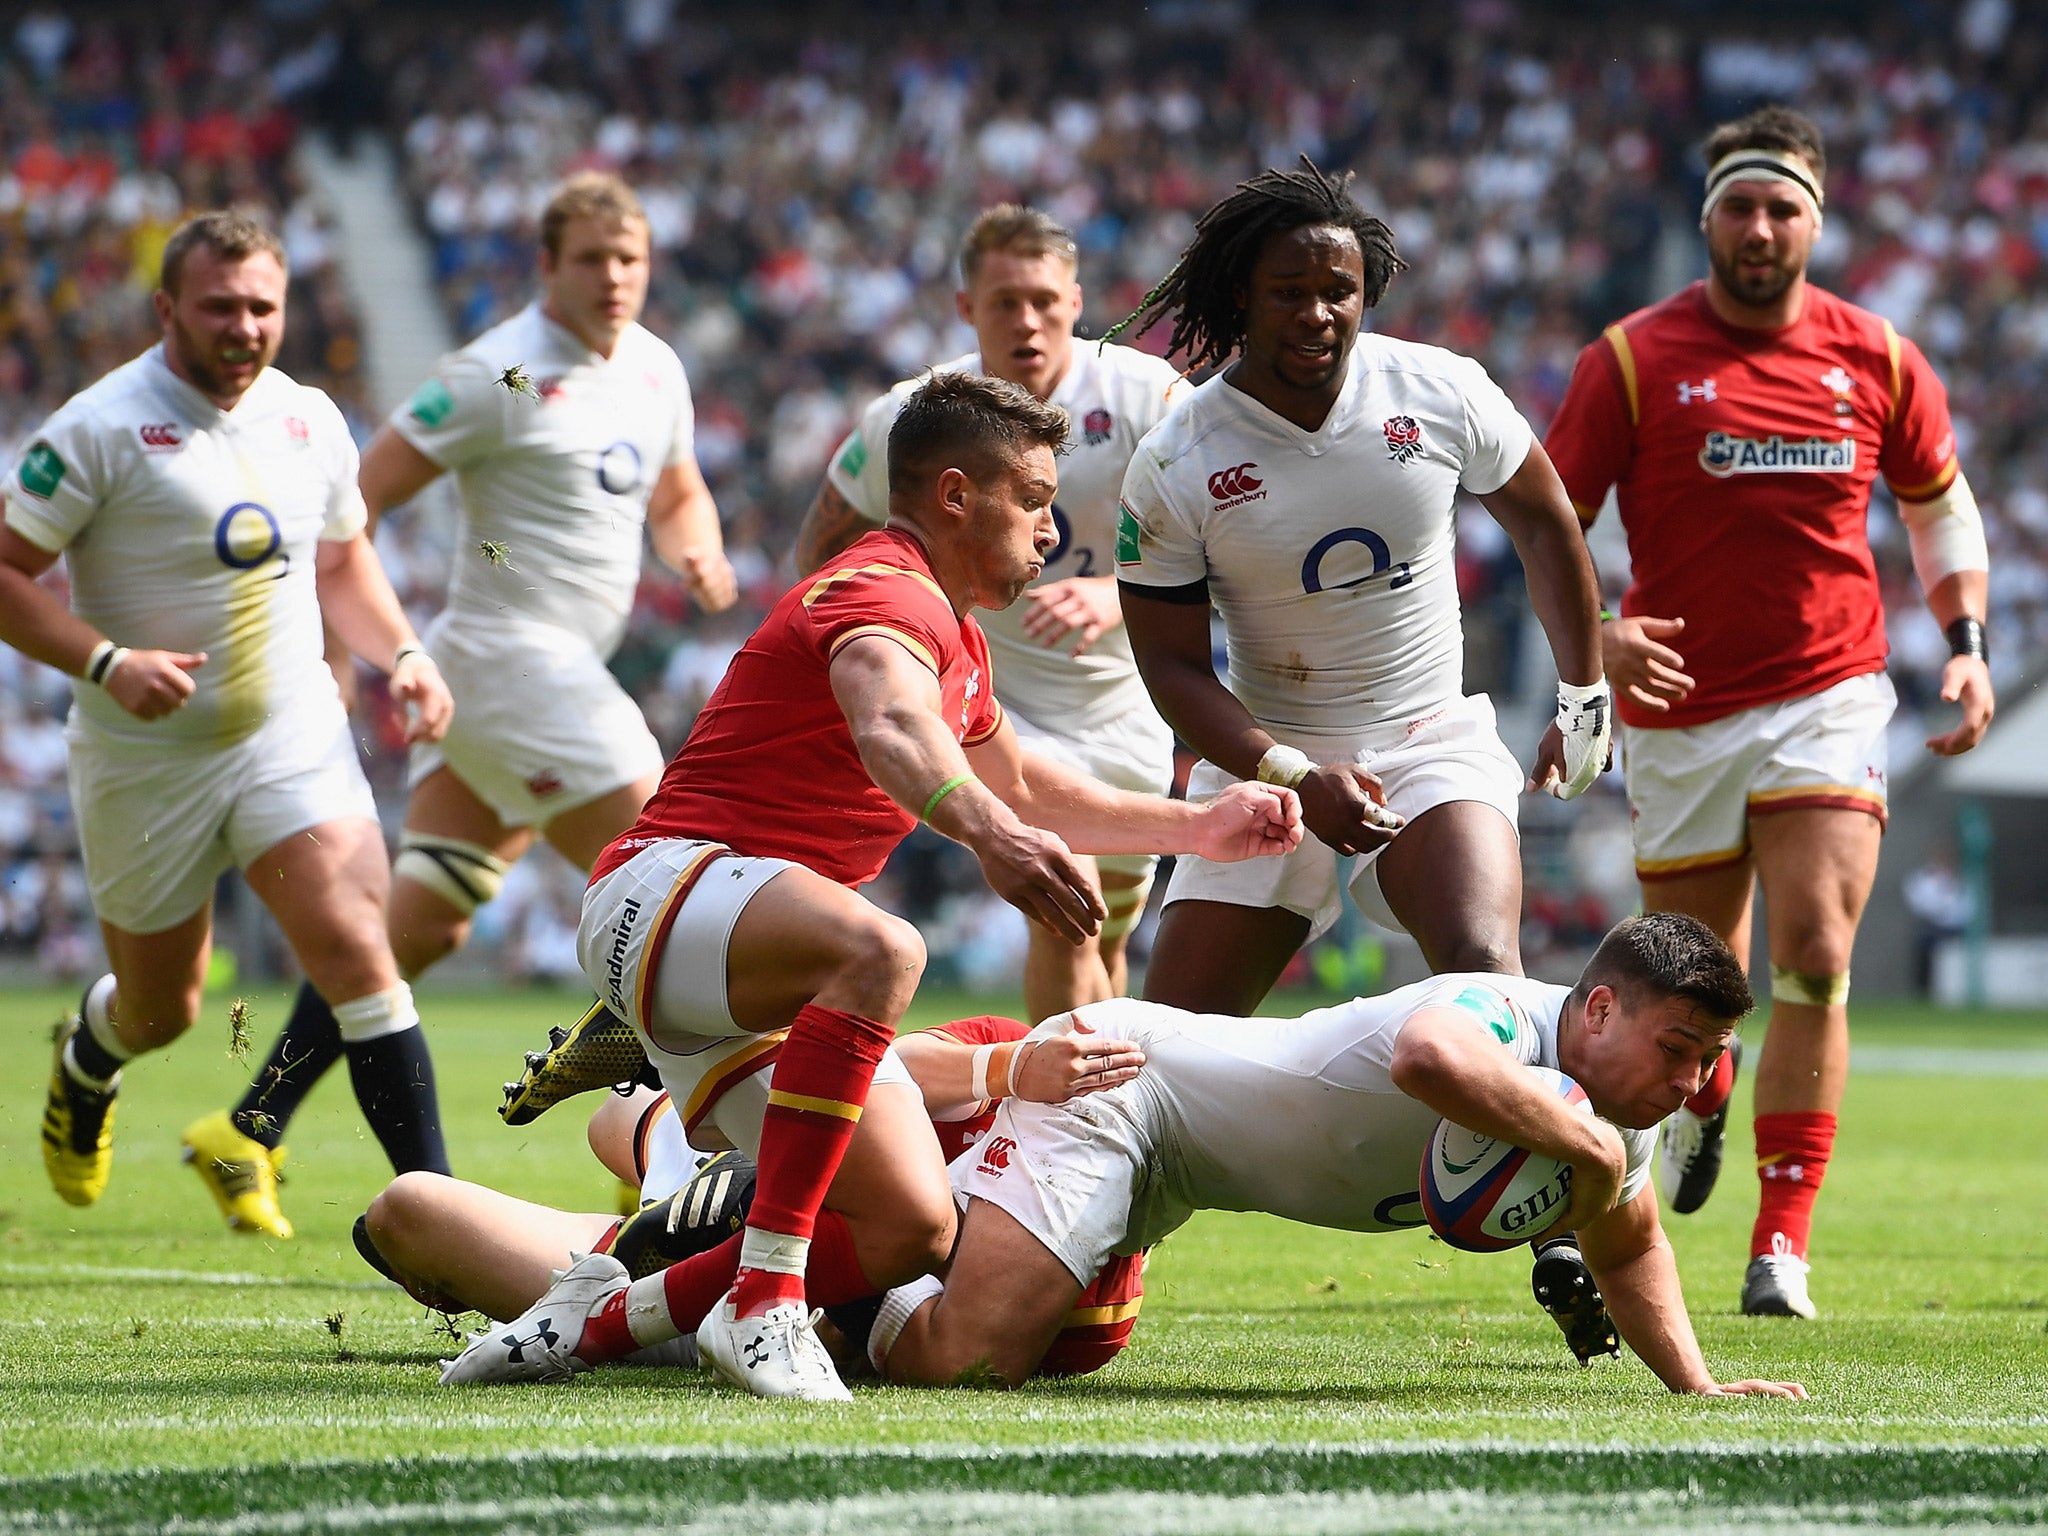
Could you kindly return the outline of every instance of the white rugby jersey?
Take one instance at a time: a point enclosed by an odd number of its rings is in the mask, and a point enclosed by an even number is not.
[[[1126,998],[1088,1005],[1078,1012],[1097,1033],[1140,1041],[1148,1064],[1130,1088],[1138,1117],[1154,1126],[1155,1152],[1120,1251],[1135,1251],[1198,1209],[1263,1211],[1322,1227],[1377,1232],[1423,1224],[1418,1172],[1440,1114],[1400,1091],[1390,1076],[1396,1039],[1408,1019],[1425,1008],[1449,1006],[1466,1013],[1524,1063],[1557,1069],[1557,1025],[1570,988],[1520,977],[1465,972],[1440,976],[1379,996],[1359,999],[1289,1020],[1199,1015]],[[1618,1128],[1627,1154],[1621,1202],[1635,1197],[1648,1179],[1657,1130]]]
[[[338,408],[324,393],[267,368],[229,412],[169,370],[160,344],[65,402],[26,451],[6,485],[6,523],[30,543],[68,558],[74,611],[119,645],[207,653],[208,661],[192,675],[197,690],[178,710],[148,723],[128,713],[100,688],[82,685],[75,692],[76,714],[105,736],[131,741],[233,743],[290,707],[338,695],[326,665],[313,562],[318,540],[349,540],[365,527],[365,510],[357,485],[358,453]]]
[[[454,615],[495,625],[525,620],[568,631],[608,657],[623,637],[640,571],[647,504],[660,471],[694,456],[694,411],[682,364],[671,348],[637,323],[626,327],[610,359],[603,358],[532,304],[449,356],[391,419],[392,427],[436,464],[455,472],[462,515],[448,605]],[[502,380],[516,366],[531,382],[518,392]],[[504,546],[502,563],[480,553],[485,541]]]
[[[1191,392],[1140,445],[1125,482],[1116,556],[1120,581],[1133,587],[1180,588],[1203,580],[1228,633],[1230,689],[1264,727],[1286,739],[1347,736],[1367,727],[1418,715],[1462,694],[1462,630],[1454,566],[1454,503],[1459,487],[1486,495],[1510,480],[1535,441],[1529,425],[1477,362],[1439,348],[1363,333],[1352,351],[1342,392],[1319,431],[1307,432],[1216,376]]]
[[[1071,416],[1071,434],[1058,462],[1059,488],[1053,513],[1060,540],[1034,586],[1081,576],[1112,576],[1119,492],[1134,449],[1186,387],[1169,363],[1132,348],[1076,339],[1071,366],[1050,399]],[[1029,606],[1021,600],[1006,610],[976,613],[989,643],[997,695],[1004,705],[1045,728],[1090,725],[1140,709],[1153,712],[1121,624],[1105,633],[1079,658],[1035,643],[1022,630]],[[827,475],[835,490],[877,527],[888,518],[887,438],[898,414],[924,375],[904,381],[873,402],[835,454]],[[986,372],[978,352],[939,365],[935,371]]]

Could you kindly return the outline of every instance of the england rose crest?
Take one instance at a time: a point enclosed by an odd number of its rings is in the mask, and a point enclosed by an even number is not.
[[[1419,423],[1411,416],[1403,414],[1388,418],[1383,424],[1383,430],[1392,459],[1404,465],[1422,452],[1422,432]]]

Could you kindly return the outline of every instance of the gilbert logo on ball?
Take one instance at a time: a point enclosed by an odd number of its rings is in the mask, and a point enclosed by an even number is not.
[[[1498,1252],[1517,1246],[1544,1232],[1561,1218],[1570,1204],[1572,1171],[1569,1165],[1444,1120],[1440,1120],[1423,1157],[1419,1178],[1423,1212],[1430,1227],[1450,1245],[1470,1252]],[[1551,1069],[1531,1066],[1528,1070],[1574,1109],[1591,1115],[1592,1109],[1586,1094],[1570,1077]]]

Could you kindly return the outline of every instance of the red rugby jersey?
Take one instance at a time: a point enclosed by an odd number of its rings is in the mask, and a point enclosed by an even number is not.
[[[939,678],[944,718],[963,745],[976,745],[996,734],[1004,716],[992,690],[987,643],[973,618],[957,616],[935,579],[921,541],[905,531],[884,529],[865,535],[810,581],[787,592],[738,653],[634,825],[599,856],[591,875],[595,882],[651,843],[673,838],[713,839],[746,856],[785,858],[850,887],[872,880],[917,820],[871,782],[831,688],[828,666],[841,647],[865,635],[882,635],[900,644]]]
[[[1879,473],[1902,500],[1928,500],[1947,488],[1958,470],[1945,390],[1918,348],[1879,317],[1809,284],[1800,320],[1778,331],[1745,331],[1717,318],[1699,281],[1664,302],[1629,315],[1583,350],[1545,444],[1583,521],[1590,523],[1614,486],[1634,568],[1623,613],[1685,619],[1676,642],[1696,687],[1667,713],[1649,711],[1617,694],[1618,714],[1631,727],[1694,726],[1747,708],[1809,694],[1884,666],[1887,650],[1880,591],[1865,527],[1869,498]]]

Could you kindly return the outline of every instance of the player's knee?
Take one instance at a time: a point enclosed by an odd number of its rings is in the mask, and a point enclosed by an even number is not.
[[[878,1288],[887,1289],[934,1272],[950,1257],[956,1234],[956,1215],[950,1198],[918,1198],[912,1195],[901,1200],[890,1213],[887,1229],[862,1255],[864,1274]]]
[[[1445,971],[1502,974],[1519,974],[1521,970],[1518,936],[1510,931],[1462,935],[1449,945],[1440,968]]]
[[[406,1248],[416,1236],[430,1226],[440,1186],[447,1182],[443,1176],[426,1172],[414,1171],[398,1175],[373,1199],[366,1213],[366,1224],[372,1240],[387,1259]]]
[[[1854,936],[1854,925],[1833,915],[1817,915],[1774,925],[1771,947],[1774,970],[1780,966],[1793,972],[1819,976],[1846,972],[1850,967]]]
[[[849,934],[838,968],[838,982],[864,1001],[865,1010],[873,1017],[895,1017],[909,1004],[925,965],[926,951],[922,937],[912,924],[878,910]]]
[[[387,939],[393,959],[401,975],[408,980],[414,979],[467,942],[472,925],[467,919],[439,923],[400,913],[394,906],[388,921]]]

